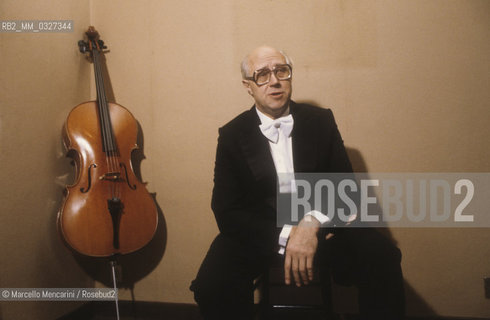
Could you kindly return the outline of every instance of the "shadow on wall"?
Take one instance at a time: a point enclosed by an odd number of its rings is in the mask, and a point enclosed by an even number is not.
[[[417,315],[428,316],[437,315],[435,312],[406,280],[404,280],[406,306],[407,314],[410,315]],[[336,286],[334,289],[334,298],[342,310],[352,310],[353,307],[356,308],[358,307],[351,302],[356,302],[356,292],[354,288],[348,288]],[[368,168],[359,150],[349,147],[345,147],[353,167],[354,172],[359,173],[368,173]],[[378,231],[383,234],[395,244],[398,242],[394,238],[389,228],[378,228]],[[381,208],[378,207],[376,211],[381,212]],[[402,260],[408,257],[403,257],[403,251],[402,254]]]
[[[346,287],[335,284],[334,283],[332,292],[333,296],[333,301],[335,308],[338,312],[347,313],[357,312],[358,308],[357,303],[357,289],[354,287]],[[431,308],[408,282],[404,280],[405,297],[406,305],[406,313],[409,315],[418,315],[429,316],[436,315],[435,311]],[[368,174],[368,167],[360,151],[346,146],[346,150],[354,171],[356,173],[363,173]],[[382,234],[390,241],[396,245],[397,243],[388,227],[383,227],[375,229]],[[300,103],[307,103],[318,107],[322,107],[314,101],[307,100],[305,101],[297,101]],[[375,212],[382,212],[381,208],[378,206]],[[403,251],[402,254],[402,261],[408,257],[403,257]],[[370,194],[370,196],[374,196],[374,194]]]

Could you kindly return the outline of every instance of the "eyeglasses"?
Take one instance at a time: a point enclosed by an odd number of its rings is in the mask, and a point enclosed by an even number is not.
[[[246,77],[245,79],[254,81],[258,86],[264,85],[270,82],[271,75],[273,72],[277,80],[287,80],[291,78],[292,74],[292,67],[287,64],[275,65],[272,70],[268,68],[264,68],[254,71],[253,77]]]

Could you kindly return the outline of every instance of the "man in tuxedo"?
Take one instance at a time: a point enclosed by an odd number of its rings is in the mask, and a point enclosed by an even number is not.
[[[319,211],[308,212],[295,227],[276,228],[276,192],[292,192],[290,180],[281,178],[283,173],[292,174],[296,172],[331,173],[348,173],[353,171],[331,110],[292,102],[292,67],[290,59],[283,52],[263,45],[247,55],[242,63],[243,86],[255,101],[254,106],[236,117],[220,129],[216,156],[212,207],[220,232],[213,242],[191,287],[204,319],[253,319],[253,280],[266,270],[279,251],[284,255],[285,284],[306,285],[313,279],[314,263],[315,259],[329,262],[320,266],[323,270],[331,268],[335,280],[342,284],[356,285],[359,289],[359,311],[367,319],[401,319],[404,311],[403,280],[400,266],[401,254],[397,247],[372,230],[343,228],[332,233],[328,232],[329,219]],[[323,250],[327,242],[333,249]]]

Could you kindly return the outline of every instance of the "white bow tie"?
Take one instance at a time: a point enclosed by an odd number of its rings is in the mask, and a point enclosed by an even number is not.
[[[290,115],[276,119],[266,125],[262,124],[259,126],[264,136],[274,143],[277,143],[279,138],[279,127],[285,136],[285,137],[289,137],[291,133],[293,127],[294,121],[291,114]]]

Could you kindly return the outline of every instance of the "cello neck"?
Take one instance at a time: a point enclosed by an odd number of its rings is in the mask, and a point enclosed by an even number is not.
[[[100,123],[103,146],[103,151],[110,156],[117,156],[117,144],[116,144],[112,128],[107,98],[105,90],[101,59],[102,51],[98,43],[93,40],[92,49],[92,55],[97,94],[97,100],[98,112]]]

